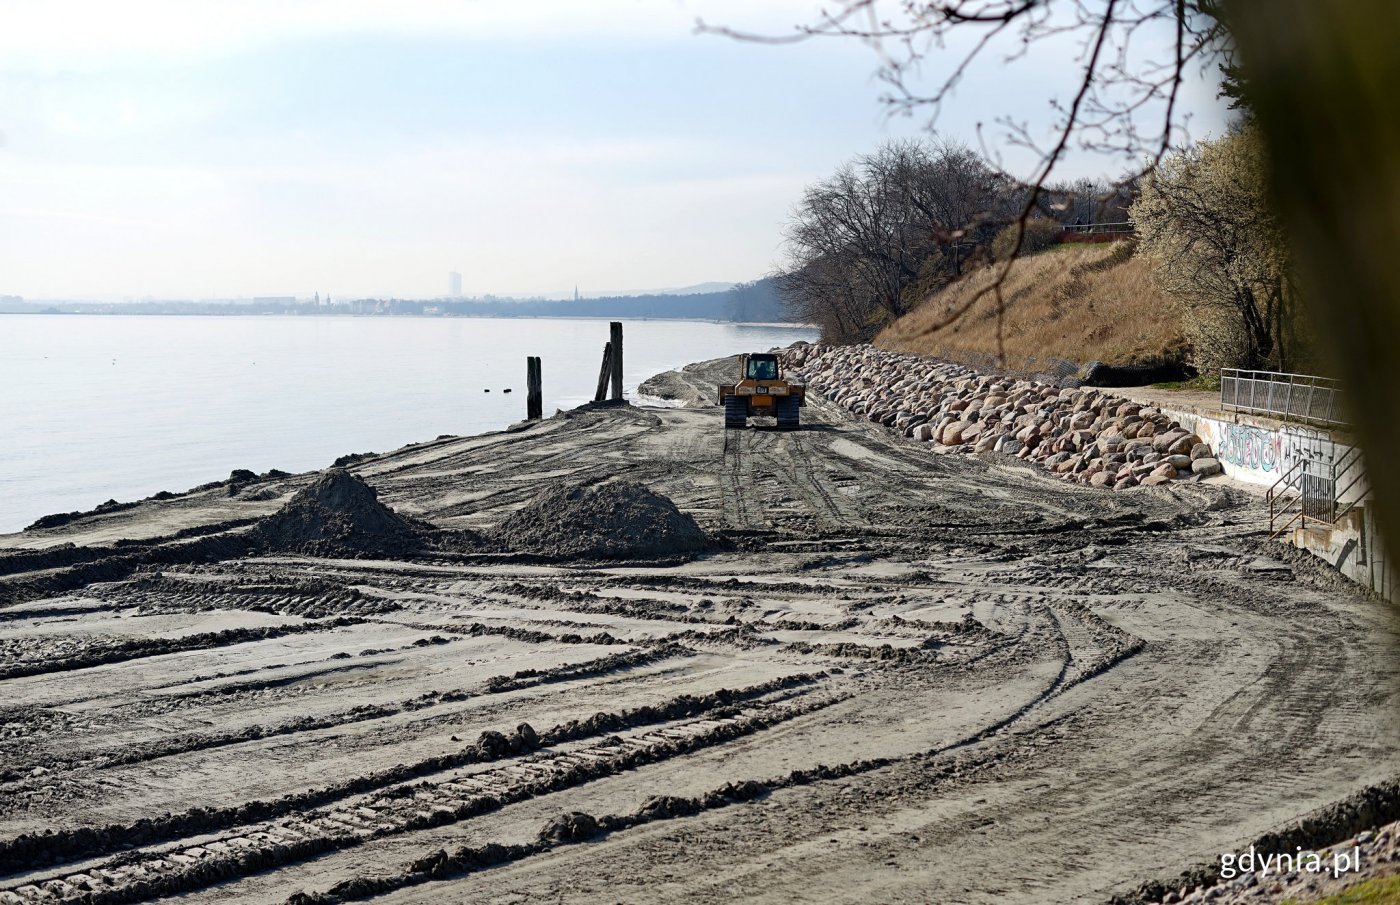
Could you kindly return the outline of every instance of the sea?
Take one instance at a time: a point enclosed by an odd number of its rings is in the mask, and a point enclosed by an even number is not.
[[[606,319],[298,316],[0,315],[0,533],[17,532],[44,514],[90,509],[107,500],[128,501],[226,478],[233,469],[304,471],[326,467],[344,453],[382,452],[445,434],[466,435],[501,429],[526,417],[526,356],[542,358],[544,413],[575,407],[592,399],[609,330]],[[696,361],[816,339],[816,331],[802,327],[645,319],[624,321],[625,393],[635,400],[638,384],[654,374]]]

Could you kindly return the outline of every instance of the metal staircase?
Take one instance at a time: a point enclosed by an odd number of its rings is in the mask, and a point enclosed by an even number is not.
[[[1310,523],[1328,526],[1334,525],[1366,498],[1365,471],[1359,447],[1343,447],[1345,451],[1338,455],[1323,456],[1308,448],[1303,437],[1297,437],[1286,460],[1292,462],[1267,492],[1270,539],[1275,539],[1297,525],[1305,526]]]

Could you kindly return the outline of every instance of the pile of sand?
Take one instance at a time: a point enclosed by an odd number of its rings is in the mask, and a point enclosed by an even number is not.
[[[647,557],[701,551],[712,544],[691,516],[679,511],[672,501],[634,482],[618,482],[598,485],[557,486],[544,492],[503,522],[496,531],[495,540],[506,549],[558,558],[579,557],[616,558]]]
[[[334,467],[325,471],[311,484],[297,493],[276,513],[262,520],[251,532],[256,543],[267,550],[315,555],[396,555],[422,551],[438,532],[434,526],[399,514],[379,501],[376,492],[360,478],[343,468]]]

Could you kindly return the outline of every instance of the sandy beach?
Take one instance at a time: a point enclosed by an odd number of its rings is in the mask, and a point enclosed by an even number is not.
[[[1399,772],[1397,645],[1391,613],[1316,560],[1266,541],[1264,501],[1230,486],[1186,482],[1119,492],[1068,484],[1008,456],[946,457],[813,396],[800,431],[724,431],[713,388],[732,366],[724,360],[658,376],[641,387],[670,405],[584,408],[498,433],[438,439],[343,464],[358,481],[330,488],[319,474],[254,477],[0,539],[0,903],[147,901],[178,894],[183,902],[836,902],[1099,903],[1210,861]],[[581,503],[563,537],[532,528],[530,504],[551,489],[622,482],[672,501],[637,495],[642,531],[634,538]],[[704,539],[668,555],[655,538],[680,536]]]

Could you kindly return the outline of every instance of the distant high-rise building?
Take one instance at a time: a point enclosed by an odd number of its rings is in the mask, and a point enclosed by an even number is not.
[[[460,273],[455,271],[449,271],[449,297],[460,297],[462,294],[462,278]]]

